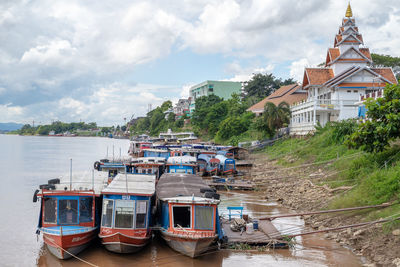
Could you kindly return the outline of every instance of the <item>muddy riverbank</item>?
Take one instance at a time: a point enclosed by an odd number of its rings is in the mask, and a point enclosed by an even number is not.
[[[284,168],[275,161],[269,160],[265,154],[253,154],[254,159],[254,163],[252,175],[252,180],[259,185],[265,199],[278,202],[285,207],[297,212],[319,210],[326,209],[328,205],[333,199],[351,188],[344,187],[336,189],[332,189],[327,186],[319,186],[317,182],[322,181],[325,175],[323,171],[317,167],[288,168]],[[343,247],[349,247],[356,255],[364,257],[366,261],[365,265],[376,266],[400,266],[400,236],[394,235],[398,232],[385,231],[380,224],[363,227],[342,230],[326,233],[324,236],[335,241]],[[305,224],[312,229],[319,230],[357,223],[362,221],[369,210],[363,211],[330,214],[326,215],[320,215],[304,216]]]

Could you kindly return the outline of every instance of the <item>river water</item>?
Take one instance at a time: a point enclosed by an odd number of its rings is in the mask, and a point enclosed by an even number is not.
[[[32,203],[33,192],[39,184],[45,183],[50,179],[69,172],[69,160],[73,158],[73,171],[80,171],[91,170],[94,161],[106,157],[108,147],[108,155],[112,156],[119,157],[120,149],[123,156],[127,153],[129,141],[105,138],[75,137],[48,137],[0,135],[0,165],[1,169],[0,204],[0,234],[2,238],[0,245],[0,266],[88,266],[75,259],[61,261],[52,256],[43,245],[41,235],[38,239],[35,233],[38,219],[39,203]],[[347,249],[340,247],[336,242],[324,239],[322,234],[296,238],[296,245],[290,249],[271,250],[266,252],[225,250],[213,252],[195,259],[183,256],[170,249],[164,242],[156,237],[151,244],[139,253],[128,255],[121,255],[108,252],[99,243],[95,243],[79,255],[82,259],[99,266],[205,266],[209,267],[220,266],[238,267],[251,266],[362,266],[361,261]],[[264,200],[259,193],[223,193],[221,197],[220,214],[226,214],[226,206],[244,206],[244,212],[254,217],[291,212],[274,203]],[[291,228],[291,233],[304,226],[304,221],[297,217],[274,220],[274,224],[278,229],[284,231]]]

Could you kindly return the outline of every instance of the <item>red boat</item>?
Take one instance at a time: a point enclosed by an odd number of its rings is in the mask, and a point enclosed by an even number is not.
[[[48,180],[52,184],[41,185],[41,189],[36,191],[34,197],[34,201],[41,197],[41,204],[38,231],[43,233],[43,240],[49,251],[59,259],[67,259],[77,254],[86,248],[96,236],[99,229],[101,202],[100,193],[107,180],[107,174],[103,173],[96,173],[96,178],[90,174],[79,177],[74,177],[74,183],[67,182],[64,180],[56,179]]]
[[[99,237],[100,237],[103,245],[110,251],[118,253],[132,253],[139,250],[149,243],[152,233],[150,228],[151,220],[151,208],[152,198],[155,192],[156,175],[152,174],[118,174],[107,187],[102,191],[103,197],[103,208],[101,226]]]
[[[210,245],[218,238],[220,232],[220,228],[218,212],[219,196],[203,181],[201,177],[191,174],[166,173],[162,175],[157,185],[157,202],[159,213],[161,213],[159,220],[161,236],[171,248],[185,255],[193,258],[197,257],[206,252],[210,249]]]

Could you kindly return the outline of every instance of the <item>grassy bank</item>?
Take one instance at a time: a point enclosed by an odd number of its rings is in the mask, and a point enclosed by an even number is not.
[[[399,144],[394,144],[387,150],[376,154],[363,152],[360,150],[349,149],[343,143],[346,137],[346,129],[349,125],[334,126],[330,125],[324,128],[318,129],[316,135],[302,138],[291,138],[279,141],[272,146],[265,149],[263,153],[268,154],[269,158],[277,160],[277,163],[286,167],[297,166],[300,168],[309,167],[308,163],[321,163],[319,164],[311,165],[316,171],[320,170],[325,174],[325,178],[319,184],[325,184],[332,188],[343,186],[351,186],[352,189],[339,194],[335,198],[329,205],[332,208],[347,207],[379,204],[387,202],[391,202],[395,204],[391,207],[380,211],[373,211],[366,214],[367,219],[382,218],[393,215],[400,216],[400,206],[399,202],[400,190],[400,148]]]

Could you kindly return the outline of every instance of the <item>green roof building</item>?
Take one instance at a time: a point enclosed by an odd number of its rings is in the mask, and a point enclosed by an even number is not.
[[[191,87],[190,90],[190,96],[192,100],[190,107],[190,113],[192,113],[195,107],[195,102],[196,98],[203,96],[207,96],[213,94],[222,98],[225,100],[230,99],[232,94],[235,93],[240,95],[242,91],[242,82],[222,81],[212,81],[208,80],[206,81]]]

